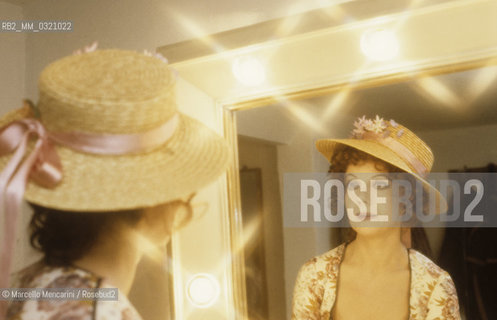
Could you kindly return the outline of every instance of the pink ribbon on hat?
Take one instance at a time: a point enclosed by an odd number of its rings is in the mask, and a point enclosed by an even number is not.
[[[423,164],[408,148],[398,141],[393,138],[389,136],[385,136],[372,132],[367,131],[362,134],[362,139],[367,140],[372,140],[378,142],[383,145],[389,148],[409,163],[416,173],[422,177],[426,177],[428,173],[428,170]]]
[[[12,123],[1,131],[0,138],[0,156],[16,151],[0,175],[0,190],[1,208],[4,218],[4,234],[1,249],[0,274],[0,288],[7,288],[15,243],[15,234],[22,198],[29,175],[38,182],[49,187],[55,186],[61,179],[61,163],[52,145],[48,140],[48,136],[46,131],[39,121],[32,119],[23,119]],[[39,136],[33,150],[23,161],[29,140],[34,135]],[[7,304],[6,300],[1,302],[0,309],[0,314],[5,315]]]
[[[63,170],[61,162],[53,142],[57,143],[78,151],[95,154],[118,155],[145,152],[153,149],[165,143],[173,134],[179,122],[179,117],[177,113],[164,124],[147,132],[135,134],[96,134],[77,132],[49,132],[38,119],[28,118],[12,122],[0,130],[0,157],[13,152],[14,154],[0,175],[0,212],[5,217],[4,224],[4,234],[0,249],[1,254],[0,267],[0,288],[8,288],[12,259],[14,254],[17,220],[21,210],[21,205],[28,179],[32,179],[38,184],[47,188],[53,188],[62,180]],[[26,155],[27,146],[29,141],[33,137],[38,137],[32,152]],[[2,300],[0,304],[0,318],[6,314],[8,300]]]

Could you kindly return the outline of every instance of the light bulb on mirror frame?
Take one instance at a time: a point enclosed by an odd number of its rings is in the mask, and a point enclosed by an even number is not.
[[[234,59],[232,63],[232,72],[236,79],[241,83],[247,86],[256,86],[260,85],[264,83],[266,79],[266,72],[265,67],[262,62],[258,59],[254,57],[250,56],[241,56]]]
[[[360,41],[360,45],[362,53],[367,57],[372,60],[379,61],[384,61],[391,60],[398,56],[399,50],[399,43],[395,34],[393,31],[385,28],[377,28],[368,30],[362,34]]]
[[[205,273],[199,273],[192,276],[188,282],[186,286],[187,297],[191,304],[198,308],[207,308],[213,305],[217,300],[219,296],[220,292],[220,288],[219,283],[216,278],[209,274]]]

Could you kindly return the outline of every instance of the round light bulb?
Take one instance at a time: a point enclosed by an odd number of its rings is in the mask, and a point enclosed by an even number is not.
[[[193,305],[199,308],[206,308],[210,306],[218,299],[220,290],[218,281],[211,275],[209,274],[200,273],[195,275],[188,281],[187,286],[187,296]]]
[[[235,59],[232,64],[232,71],[236,79],[241,83],[248,86],[256,86],[262,84],[266,78],[266,74],[264,66],[260,60],[253,57],[247,56],[243,56]]]
[[[361,37],[360,43],[363,54],[372,60],[381,61],[391,60],[397,56],[399,51],[399,44],[395,33],[390,30],[386,29],[373,29],[365,32]]]

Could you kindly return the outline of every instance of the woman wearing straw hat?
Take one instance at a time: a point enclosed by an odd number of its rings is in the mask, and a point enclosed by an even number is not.
[[[306,262],[299,271],[294,289],[292,319],[396,319],[460,319],[457,294],[450,276],[427,257],[410,247],[410,229],[393,219],[380,223],[379,227],[374,227],[372,205],[377,205],[377,217],[385,215],[391,218],[394,207],[391,176],[404,176],[410,183],[421,183],[423,192],[435,195],[435,213],[446,212],[447,203],[441,194],[424,179],[432,167],[434,158],[430,148],[410,130],[392,120],[386,121],[376,115],[375,119],[360,118],[354,123],[355,128],[350,139],[325,139],[316,141],[317,149],[331,162],[330,173],[344,173],[345,186],[355,180],[378,183],[378,194],[387,199],[383,204],[375,203],[374,198],[367,197],[368,192],[357,193],[365,205],[362,209],[346,197],[345,206],[352,209],[353,215],[348,217],[356,238],[346,242],[333,249]],[[399,206],[400,214],[405,213],[407,206]],[[416,203],[414,194],[409,198]],[[361,215],[363,219],[352,219]]]
[[[118,301],[30,300],[12,302],[8,308],[8,319],[141,319],[127,298],[139,259],[148,252],[160,250],[167,242],[174,228],[188,221],[192,213],[190,201],[195,191],[217,178],[227,166],[228,147],[222,138],[196,120],[177,112],[174,89],[175,78],[162,56],[115,49],[95,50],[95,46],[54,62],[44,69],[39,79],[39,101],[35,108],[27,106],[9,113],[0,119],[0,176],[1,204],[5,227],[2,233],[1,252],[0,288],[8,286],[15,241],[15,228],[20,210],[20,201],[24,197],[35,211],[31,223],[31,243],[43,252],[43,259],[18,273],[13,283],[14,287],[41,288],[96,288],[111,287],[119,289]],[[6,300],[1,302],[3,320],[7,307]]]

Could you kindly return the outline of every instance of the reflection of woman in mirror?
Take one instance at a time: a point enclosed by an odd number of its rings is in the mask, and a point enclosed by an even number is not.
[[[2,320],[6,311],[10,319],[142,319],[126,297],[131,287],[138,263],[143,256],[150,254],[164,258],[164,250],[173,230],[190,221],[193,213],[190,201],[197,190],[215,179],[226,168],[228,147],[222,138],[196,120],[178,112],[174,92],[175,77],[161,56],[115,49],[97,50],[91,49],[57,60],[44,69],[39,79],[39,101],[36,107],[31,103],[0,118],[0,168],[2,172],[0,177],[2,213],[6,215],[7,230],[2,239],[1,287],[9,287],[9,274],[15,242],[15,228],[23,195],[34,210],[30,226],[31,244],[42,252],[43,258],[15,274],[13,286],[24,288],[118,288],[117,301],[90,300],[35,300],[11,301],[7,311],[5,301],[1,304]]]
[[[410,231],[399,222],[385,222],[379,227],[364,225],[372,219],[370,199],[366,192],[358,194],[366,204],[367,212],[352,203],[349,197],[345,197],[345,207],[353,208],[353,214],[365,218],[361,223],[348,217],[356,238],[304,263],[300,269],[294,290],[292,319],[332,319],[336,320],[357,319],[460,319],[457,294],[450,275],[417,250],[410,248]],[[377,195],[386,198],[386,203],[377,204],[377,216],[386,215],[391,217],[393,210],[391,173],[400,175],[407,173],[411,182],[421,182],[425,191],[435,195],[438,202],[437,213],[446,211],[446,201],[424,178],[430,170],[434,159],[430,148],[418,137],[408,129],[392,120],[387,122],[378,117],[374,119],[359,118],[356,123],[351,139],[327,139],[317,141],[317,148],[331,163],[330,172],[344,173],[345,185],[355,179],[372,181],[387,180],[386,184],[378,184]],[[405,207],[400,206],[400,214],[405,211]],[[418,239],[412,239],[413,244]]]

